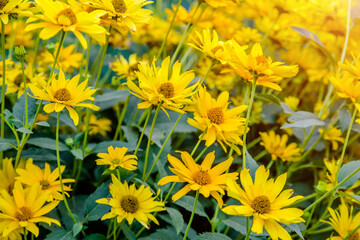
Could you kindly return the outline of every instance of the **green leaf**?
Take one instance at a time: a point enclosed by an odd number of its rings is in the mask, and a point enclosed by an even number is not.
[[[221,221],[225,224],[225,225],[230,227],[237,231],[243,235],[246,235],[247,231],[246,226],[246,217],[240,216],[231,216]]]
[[[232,239],[227,236],[223,234],[219,233],[203,233],[199,235],[193,240],[230,240]]]
[[[288,119],[289,122],[294,122],[292,123],[286,123],[280,128],[283,129],[295,127],[302,128],[306,128],[314,126],[321,126],[325,125],[325,122],[320,120],[316,115],[310,112],[303,111],[299,111],[295,112],[290,109],[289,108],[285,103],[281,103],[282,106],[284,110],[284,112],[291,115]]]
[[[126,99],[126,97],[130,95],[130,92],[127,90],[115,90],[103,89],[101,90],[106,91],[105,93],[101,95],[97,95],[95,98],[95,100],[94,104],[99,107],[102,111],[108,109]]]
[[[40,148],[35,148],[31,147],[27,149],[22,151],[21,156],[21,158],[25,158],[25,159],[29,158],[33,158],[35,162],[36,161],[56,161],[57,159],[56,155],[51,151],[46,149]]]
[[[179,234],[183,228],[184,222],[184,220],[182,214],[177,210],[173,208],[167,207],[166,209],[169,214],[172,221],[174,227],[175,227],[177,234]]]
[[[287,227],[284,228],[289,232],[296,232],[301,239],[305,240],[302,234],[302,231],[305,230],[305,226],[302,222],[300,226],[300,224],[288,224],[290,225],[283,224]],[[301,225],[301,229],[300,227]]]
[[[176,232],[174,228],[172,227],[166,227],[168,228],[159,229],[154,233],[151,234],[146,237],[141,238],[138,240],[155,240],[153,239],[160,240],[170,240],[168,239],[175,240],[180,240],[183,238],[181,237],[176,235]]]
[[[348,176],[353,173],[356,169],[360,167],[360,160],[355,161],[349,162],[345,164],[340,168],[338,178],[338,182],[340,182],[346,178]],[[352,177],[342,184],[339,188],[342,189],[346,189],[354,185],[356,181],[360,178],[360,171],[359,171],[352,176]]]
[[[301,35],[311,40],[312,40],[322,47],[325,48],[325,47],[316,34],[312,32],[307,30],[307,29],[301,27],[291,26],[291,28]]]
[[[99,199],[108,197],[109,195],[109,191],[108,184],[110,183],[106,182],[108,183],[104,183],[97,188],[94,193],[93,193],[86,199],[85,204],[85,211],[86,217],[85,215],[85,220],[90,221],[94,221],[99,220],[102,216],[110,211],[110,206],[96,203],[95,201]]]
[[[125,221],[122,221],[121,226],[120,226],[122,231],[127,239],[130,240],[136,240],[136,236],[135,233],[130,230]]]
[[[21,127],[15,130],[23,133],[33,134],[31,133],[33,133],[30,129],[23,127]]]
[[[83,160],[84,157],[83,156],[82,150],[80,149],[74,149],[70,151],[72,152],[71,153],[75,156],[76,159]]]
[[[0,137],[0,151],[3,151],[8,150],[14,147],[10,146],[12,145],[16,146],[17,144],[15,139],[11,139],[3,138]]]
[[[98,233],[94,233],[94,234],[87,235],[84,239],[83,237],[83,240],[106,240],[106,237],[103,235]]]
[[[272,103],[276,105],[281,106],[281,103],[279,98],[272,94],[258,93],[256,93],[255,96],[256,99],[258,99],[262,100],[266,102]]]
[[[39,138],[30,138],[27,142],[28,144],[37,146],[38,147],[52,150],[56,150],[56,141],[55,139],[38,137]],[[59,143],[59,151],[68,151],[69,149],[64,143],[60,142]]]
[[[136,147],[137,143],[130,143],[119,141],[103,141],[103,142],[96,144],[92,151],[96,153],[103,153],[107,152],[107,148],[111,146],[116,147],[127,147],[128,149],[128,151],[134,151]]]
[[[79,234],[83,227],[82,223],[78,222],[74,224],[73,227],[73,236],[75,237]]]
[[[187,211],[192,212],[195,200],[195,198],[191,196],[183,196],[178,200],[173,203],[175,204],[182,207],[187,210]],[[198,201],[195,211],[195,215],[196,214],[203,217],[207,217],[207,215],[200,201]]]
[[[25,125],[26,112],[25,109],[25,94],[22,94],[20,98],[18,100],[14,105],[12,111],[14,117],[19,120],[23,124],[21,125]],[[37,108],[35,104],[35,99],[28,96],[27,99],[28,120],[28,123],[32,122],[35,116],[36,110]],[[16,123],[17,127],[21,127],[17,124]]]
[[[61,228],[57,230],[52,232],[47,235],[46,236],[45,240],[55,240],[53,239],[60,240],[75,240],[75,238],[73,236],[73,231],[66,231],[65,229]]]
[[[45,121],[40,122],[34,123],[37,125],[46,127],[50,127],[49,123]]]
[[[255,177],[255,173],[259,166],[257,163],[248,152],[246,148],[245,150],[246,151],[245,153],[245,157],[246,161],[245,164],[247,169],[250,169],[250,174],[254,181]]]

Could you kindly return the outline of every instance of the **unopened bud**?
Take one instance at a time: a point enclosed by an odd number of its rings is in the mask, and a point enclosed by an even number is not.
[[[54,43],[47,43],[45,47],[47,51],[48,51],[52,54],[54,54],[55,50],[55,48],[56,48]]]
[[[27,53],[23,45],[15,47],[15,57],[21,61],[23,61],[24,60]]]

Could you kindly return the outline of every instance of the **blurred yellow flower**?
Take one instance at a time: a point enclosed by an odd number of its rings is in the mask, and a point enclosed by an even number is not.
[[[285,104],[287,104],[290,108],[291,110],[296,111],[300,101],[299,98],[291,96],[287,97],[284,100]]]
[[[96,200],[97,203],[103,204],[111,206],[111,211],[103,216],[100,220],[103,220],[117,217],[117,222],[121,223],[125,218],[128,222],[130,226],[135,218],[143,226],[148,229],[150,228],[149,219],[159,225],[159,223],[155,217],[151,213],[165,210],[164,206],[164,202],[156,201],[149,187],[146,187],[142,184],[138,190],[133,183],[130,187],[125,180],[124,184],[119,181],[114,175],[111,175],[112,179],[112,184],[109,185],[110,192],[113,198],[104,198]]]
[[[126,60],[123,55],[120,55],[115,61],[111,62],[110,69],[111,69],[118,75],[120,79],[126,78],[128,80],[135,80],[137,77],[135,71],[138,71],[138,65],[140,61],[138,58],[136,53],[133,54],[129,56],[129,60]]]
[[[136,164],[137,166],[137,157],[134,155],[125,155],[128,149],[125,147],[120,148],[118,147],[114,148],[113,146],[109,146],[107,150],[108,150],[108,153],[99,153],[97,156],[101,159],[97,159],[96,162],[97,165],[110,165],[110,170],[114,170],[118,167],[126,169],[132,171],[137,169]]]
[[[332,84],[337,91],[338,96],[342,98],[350,98],[353,102],[357,102],[360,98],[360,81],[351,76],[349,72],[345,71],[342,75],[341,77],[339,73],[338,73],[334,76],[330,76],[329,79]]]
[[[281,136],[274,133],[276,132],[272,131],[268,132],[270,133],[262,132],[259,133],[261,137],[262,141],[260,145],[264,146],[267,152],[268,151],[270,155],[271,153],[272,160],[277,160],[275,159],[279,158],[283,161],[287,161],[294,162],[300,160],[301,155],[300,154],[300,149],[298,148],[296,143],[291,143],[287,146],[288,137],[287,133]]]
[[[303,222],[305,221],[300,217],[303,215],[303,211],[297,208],[283,208],[304,197],[300,196],[297,196],[290,198],[293,192],[293,189],[282,190],[286,182],[287,177],[286,173],[279,176],[276,180],[272,179],[267,180],[269,176],[269,170],[266,170],[262,164],[257,170],[255,174],[255,178],[254,183],[251,177],[248,169],[241,170],[240,177],[243,189],[233,180],[229,178],[226,181],[228,196],[236,199],[240,201],[243,205],[234,205],[223,208],[222,211],[230,215],[237,215],[249,217],[253,215],[253,223],[251,229],[255,234],[262,234],[264,226],[271,238],[275,240],[280,239],[290,240],[292,239],[290,235],[278,222],[287,224]]]
[[[97,119],[96,115],[95,114],[91,114],[89,122],[89,135],[94,135],[99,134],[105,137],[107,136],[107,132],[110,132],[111,130],[111,120],[104,118]],[[84,131],[86,130],[86,125],[87,124],[83,124],[81,128],[83,132]],[[84,116],[84,123],[86,122],[86,116]]]
[[[57,80],[54,74],[48,84],[43,80],[40,81],[41,88],[39,88],[33,84],[29,84],[30,89],[34,95],[33,98],[49,101],[50,103],[45,105],[43,109],[46,113],[50,113],[54,111],[59,112],[66,108],[69,112],[71,118],[74,122],[75,126],[79,123],[79,118],[78,114],[73,107],[86,107],[96,111],[100,108],[90,103],[80,103],[87,100],[94,100],[94,98],[90,96],[95,93],[97,89],[91,89],[91,87],[87,87],[88,81],[87,79],[78,85],[80,79],[80,75],[77,75],[71,79],[66,80],[64,72],[61,69]]]
[[[222,173],[229,169],[233,161],[233,157],[231,157],[225,161],[217,165],[212,168],[212,165],[215,159],[215,151],[207,154],[201,165],[196,163],[189,153],[177,151],[180,152],[183,163],[178,159],[168,154],[168,160],[173,168],[169,168],[175,175],[163,177],[158,183],[158,185],[163,185],[172,182],[183,182],[187,183],[182,189],[172,196],[172,200],[175,201],[179,199],[191,190],[198,191],[206,198],[210,196],[210,195],[216,199],[220,207],[224,204],[220,194],[224,194],[225,180],[228,178],[236,181],[238,173]]]
[[[332,145],[332,150],[336,151],[338,148],[338,142],[343,143],[344,143],[345,138],[341,137],[341,130],[334,127],[332,127],[332,128],[326,131],[323,138],[326,140],[331,141]],[[325,129],[319,129],[320,134],[322,134],[324,130]]]
[[[338,64],[342,69],[343,70],[348,72],[351,76],[352,77],[357,79],[360,80],[360,53],[356,58],[354,54],[352,54],[353,59],[354,60],[350,62],[350,61],[346,59],[345,62],[345,63],[338,62]]]
[[[30,3],[26,0],[1,0],[0,3],[0,19],[2,23],[7,24],[9,20],[9,16],[17,15],[30,16],[32,13],[29,11],[27,11],[29,7]]]

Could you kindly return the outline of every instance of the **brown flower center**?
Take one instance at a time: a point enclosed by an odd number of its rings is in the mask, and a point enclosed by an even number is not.
[[[270,201],[267,196],[262,195],[257,197],[252,201],[251,206],[255,211],[256,212],[260,214],[264,214],[270,212]]]
[[[349,240],[360,240],[360,236],[358,232],[356,232],[354,233],[347,238]]]
[[[221,107],[217,107],[210,109],[207,113],[208,117],[210,120],[210,122],[218,125],[222,123],[223,123],[224,119],[224,115]]]
[[[68,26],[77,23],[77,19],[75,14],[71,8],[67,8],[59,12],[57,16],[57,20],[60,25]]]
[[[202,186],[209,184],[211,181],[210,177],[208,173],[208,171],[201,170],[196,172],[195,173],[193,177],[194,181],[198,184]]]
[[[125,13],[127,10],[126,4],[125,4],[124,0],[113,0],[112,3],[114,8],[116,12],[123,13]]]
[[[164,95],[165,98],[170,98],[174,96],[174,87],[172,83],[168,82],[161,84],[159,90],[159,92],[163,95]]]
[[[40,182],[41,187],[42,185],[42,190],[45,190],[49,188],[50,184],[47,180],[44,180]]]
[[[134,64],[129,66],[128,71],[129,75],[133,73],[134,73],[134,72],[139,70],[138,67],[138,63],[136,63]]]
[[[56,100],[63,101],[67,101],[71,100],[71,96],[70,92],[66,88],[62,88],[62,89],[57,90],[54,97]]]
[[[124,211],[128,213],[135,213],[139,208],[139,202],[137,198],[131,195],[126,195],[128,196],[124,196],[121,200],[121,206]]]
[[[18,74],[15,78],[14,80],[14,84],[18,87],[22,86],[21,85],[22,82],[23,84],[23,78],[22,74]],[[30,81],[31,80],[27,77],[25,77],[26,82],[29,83]]]
[[[27,207],[24,206],[20,208],[18,212],[16,212],[15,217],[20,221],[26,221],[30,219],[31,219],[33,214],[32,215],[31,209],[30,209]]]
[[[0,0],[0,8],[1,10],[6,6],[9,1],[10,0]]]

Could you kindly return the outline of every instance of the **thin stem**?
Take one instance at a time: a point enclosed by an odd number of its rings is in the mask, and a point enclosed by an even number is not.
[[[190,155],[193,156],[201,142],[203,137],[207,130],[206,128],[201,135],[200,134],[199,139],[197,143],[193,149]]]
[[[174,21],[176,17],[178,11],[181,5],[182,1],[183,0],[179,0],[179,2],[178,3],[172,19],[171,23],[167,32],[164,40],[163,41],[158,53],[156,57],[156,59],[159,59],[164,48],[166,44],[169,34],[170,33],[174,23]]]
[[[146,182],[149,177],[151,174],[153,170],[156,165],[156,164],[166,145],[168,141],[172,135],[172,134],[179,122],[184,113],[181,113],[178,118],[170,132],[164,142],[160,150],[157,155],[153,164],[149,172],[145,178],[144,182]]]
[[[24,240],[27,240],[27,231],[25,227],[23,227],[24,233]]]
[[[253,224],[253,220],[251,225],[250,226],[249,221],[250,217],[247,217],[247,232],[245,240],[249,240],[252,226]]]
[[[32,70],[35,72],[36,59],[40,44],[40,35],[38,32],[36,35],[36,40],[35,44],[34,55],[32,65]]]
[[[247,130],[250,117],[255,95],[256,87],[257,76],[254,76],[252,84],[252,86],[249,105],[247,112],[244,131],[243,140],[243,169],[247,168],[246,167],[246,142]]]
[[[5,25],[1,20],[2,30],[1,39],[2,57],[2,68],[3,72],[2,73],[2,82],[1,109],[1,115],[4,116],[5,106],[5,77],[6,79],[5,72],[5,29]],[[1,126],[0,137],[3,138],[4,138],[5,128],[4,118],[1,118]],[[3,155],[3,151],[0,151],[0,167],[2,167]]]
[[[207,151],[208,147],[209,146],[206,146],[195,159],[194,161],[197,162],[206,151]]]
[[[116,235],[117,221],[115,220],[114,219],[113,230],[113,240],[114,240],[118,239],[116,237]]]
[[[213,67],[216,63],[216,60],[213,60],[210,66],[204,76],[199,85],[202,85],[210,72]]]
[[[3,115],[0,115],[1,119],[4,120],[4,121],[12,131],[15,137],[17,144],[17,148],[19,148],[20,144],[19,138],[17,132],[11,124],[7,121]]]
[[[114,137],[114,141],[116,141],[121,131],[121,126],[125,116],[128,106],[130,98],[130,96],[128,96],[125,101],[124,106],[123,106],[121,114],[119,118],[118,123]]]
[[[151,140],[154,128],[156,120],[161,108],[162,104],[161,102],[160,104],[158,104],[155,114],[153,118],[153,119],[150,131],[148,138],[148,141],[145,156],[144,167],[142,180],[144,181],[147,169],[147,166],[149,154],[151,142]]]
[[[276,161],[272,159],[266,167],[266,169],[270,169],[273,164],[273,163]]]
[[[353,233],[354,234],[360,227],[360,223],[356,228],[349,233],[344,239],[345,240],[349,239]]]
[[[61,32],[61,36],[58,48],[55,56],[54,61],[52,68],[50,72],[48,81],[49,81],[53,74],[56,66],[58,57],[62,46],[65,38],[66,33],[67,32],[63,31]]]
[[[199,190],[196,191],[195,201],[194,199],[194,204],[190,219],[185,233],[184,236],[183,240],[186,240],[187,236],[193,220],[197,204],[199,196]]]
[[[67,202],[66,197],[64,191],[62,179],[62,175],[60,162],[59,143],[59,137],[60,119],[60,112],[58,112],[57,115],[56,135],[56,146],[57,164],[59,172],[59,178],[61,189],[62,196],[64,201],[64,204],[70,217],[75,224],[76,222],[76,221],[71,211]]]
[[[293,203],[289,205],[288,206],[288,207],[297,205],[302,202],[306,201],[313,198],[317,196],[317,193],[312,193],[314,194],[311,194],[298,200]]]
[[[142,131],[139,139],[138,142],[137,146],[134,152],[134,155],[137,155],[138,150],[142,141],[146,127],[148,123],[149,119],[151,115],[151,108],[148,112],[148,113],[146,117],[145,123],[144,123]]]
[[[22,72],[24,87],[24,91],[25,103],[25,125],[27,128],[28,120],[28,107],[27,94],[27,90],[26,79],[24,69],[24,61],[22,58],[21,62]]]

